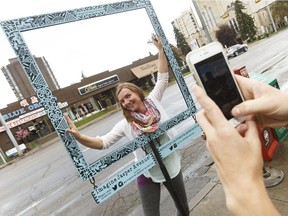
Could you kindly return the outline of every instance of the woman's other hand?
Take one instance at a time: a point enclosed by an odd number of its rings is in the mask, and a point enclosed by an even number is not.
[[[65,113],[64,116],[65,119],[68,124],[69,128],[65,131],[73,135],[76,139],[80,137],[80,133],[74,123],[70,118],[68,115],[68,114]]]

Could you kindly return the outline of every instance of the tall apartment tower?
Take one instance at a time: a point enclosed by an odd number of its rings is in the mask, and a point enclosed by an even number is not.
[[[193,10],[186,10],[181,13],[181,15],[174,20],[172,21],[172,25],[178,29],[183,35],[185,38],[187,43],[192,47],[193,47],[193,43],[197,42],[197,44],[202,44],[203,42],[198,40],[200,40],[200,31],[196,21],[196,19],[192,11]]]
[[[9,59],[10,64],[7,65],[2,67],[1,69],[8,82],[16,97],[19,100],[29,97],[36,94],[32,86],[20,64],[17,58],[11,58],[13,59]],[[44,77],[51,91],[52,91],[56,90],[61,88],[60,87],[48,63],[44,57],[34,57],[34,58]]]

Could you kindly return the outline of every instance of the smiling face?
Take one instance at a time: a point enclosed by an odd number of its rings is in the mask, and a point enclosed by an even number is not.
[[[132,116],[131,111],[139,112],[144,114],[145,112],[145,107],[143,103],[145,96],[143,92],[139,87],[132,83],[126,82],[125,82],[118,85],[115,93],[117,98],[121,105],[122,111],[123,109],[123,114],[127,121],[130,122],[137,121],[133,115]]]
[[[136,112],[144,113],[146,110],[146,109],[140,96],[135,92],[134,92],[128,88],[122,88],[120,92],[118,93],[117,97],[122,107],[128,110]]]

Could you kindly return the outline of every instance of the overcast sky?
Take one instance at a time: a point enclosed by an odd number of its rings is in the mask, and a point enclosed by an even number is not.
[[[144,9],[134,11],[101,17],[82,21],[35,30],[22,33],[28,47],[32,54],[38,57],[44,56],[48,62],[58,81],[61,87],[65,87],[69,85],[80,81],[82,71],[87,77],[97,73],[118,68],[132,63],[132,61],[148,56],[150,51],[153,55],[157,52],[156,48],[146,43],[154,31]],[[0,21],[49,13],[90,6],[105,4],[113,2],[121,2],[116,0],[43,0],[39,1],[35,0],[10,0],[0,7]],[[182,11],[189,10],[192,6],[192,0],[151,0],[152,4],[167,38],[171,43],[175,44],[175,40],[171,23],[176,18],[181,15]],[[0,63],[1,67],[9,64],[8,59],[16,57],[11,47],[2,30],[0,30],[0,50],[1,48]],[[4,107],[8,104],[17,101],[1,71],[0,76],[1,94],[0,108]]]

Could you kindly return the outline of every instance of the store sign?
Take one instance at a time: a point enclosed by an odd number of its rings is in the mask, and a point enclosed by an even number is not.
[[[6,123],[9,128],[13,128],[17,126],[21,125],[28,122],[43,116],[46,115],[46,112],[42,106],[40,109],[34,110],[30,112],[26,113],[26,111],[22,108],[16,111],[13,111],[12,114],[15,115],[19,116],[19,117],[8,122],[6,122]],[[60,109],[68,106],[68,103],[66,102],[62,102],[64,103],[59,102],[58,105],[60,108]],[[6,131],[5,130],[4,125],[0,127],[0,132]],[[5,116],[9,118],[10,115],[11,117],[11,113],[3,115],[3,117]],[[40,104],[38,103],[33,105],[36,107]],[[28,107],[32,106],[28,104]]]
[[[19,109],[6,114],[3,114],[3,117],[5,121],[10,119],[13,118],[17,117],[27,112],[35,110],[40,108],[43,107],[36,96],[31,96],[30,99],[31,103],[29,103],[27,99],[24,99],[20,101],[20,106],[23,107]]]
[[[13,128],[15,127],[23,124],[38,118],[42,116],[46,115],[46,113],[44,109],[41,109],[42,111],[35,113],[32,114],[23,118],[18,118],[13,120],[6,123],[9,128]],[[0,132],[6,131],[5,130],[4,125],[0,127]]]
[[[158,71],[158,60],[155,60],[150,62],[134,68],[131,68],[131,70],[134,74],[136,77],[140,79],[141,78],[149,75]]]
[[[91,92],[104,87],[119,81],[119,77],[116,75],[114,75],[109,77],[93,83],[86,85],[82,87],[78,88],[80,95],[83,95]]]

